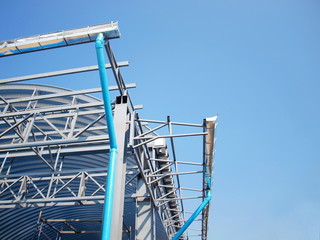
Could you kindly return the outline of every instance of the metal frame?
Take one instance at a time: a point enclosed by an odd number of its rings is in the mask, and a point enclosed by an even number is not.
[[[0,80],[0,209],[11,209],[19,207],[38,208],[45,207],[44,214],[52,207],[100,205],[104,203],[107,170],[107,160],[109,153],[109,139],[102,102],[98,99],[89,96],[86,94],[101,92],[100,88],[71,91],[60,88],[28,84],[14,84],[18,82],[97,70],[96,66],[72,69]],[[207,179],[205,173],[209,173],[211,179],[213,171],[214,139],[216,123],[216,118],[209,118],[200,124],[173,122],[169,116],[165,121],[141,119],[136,111],[142,106],[133,106],[128,90],[136,84],[125,84],[119,67],[127,66],[127,62],[118,63],[108,41],[105,41],[105,49],[110,62],[105,68],[111,68],[117,85],[109,87],[110,91],[119,91],[119,96],[112,103],[114,114],[119,151],[115,194],[119,199],[114,208],[114,218],[113,235],[117,239],[122,239],[124,232],[130,232],[128,239],[144,236],[152,236],[151,238],[171,239],[197,207],[187,202],[203,201],[206,197]],[[191,161],[179,160],[177,141],[186,138],[194,138],[202,143],[203,156]],[[207,240],[209,206],[207,206],[180,239],[190,239],[197,236]],[[81,234],[82,230],[72,229],[71,221],[50,217],[46,219],[39,217],[37,226],[39,236],[40,226],[54,224],[60,221],[71,228],[70,232]],[[137,210],[134,214],[134,224],[128,225],[124,209],[128,203],[134,203]],[[184,176],[195,176],[202,181],[195,187],[186,182]],[[140,222],[148,221],[149,228],[141,228]],[[76,159],[81,159],[83,166],[76,166]],[[58,229],[58,235],[69,234]],[[80,221],[91,220],[87,218],[76,218]],[[185,132],[177,131],[182,126]],[[30,162],[31,166],[23,162]]]

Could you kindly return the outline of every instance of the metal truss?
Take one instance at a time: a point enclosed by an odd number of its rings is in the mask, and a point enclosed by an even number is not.
[[[58,107],[46,108],[36,108],[43,103],[35,97],[31,101],[23,102],[23,98],[17,103],[11,103],[1,96],[2,102],[1,126],[4,130],[0,135],[0,150],[2,158],[0,170],[0,208],[16,207],[16,205],[25,206],[35,205],[39,206],[75,204],[80,202],[84,204],[93,204],[98,201],[103,201],[105,188],[106,167],[95,167],[68,170],[64,170],[65,161],[68,155],[79,153],[84,154],[108,153],[108,139],[107,130],[103,121],[104,113],[96,106],[101,106],[102,102],[79,104],[77,97],[71,95],[71,101]],[[25,175],[15,169],[25,167],[24,163],[18,162],[20,156],[29,157],[35,168],[41,166],[41,171],[28,171]],[[41,94],[42,99],[48,100],[52,95],[60,97],[64,94],[49,94],[46,96]],[[36,89],[32,95],[36,97]],[[24,104],[16,107],[19,102]],[[94,105],[95,110],[91,110]],[[128,170],[128,174],[133,172]]]
[[[48,239],[52,239],[45,233],[49,231],[52,232],[55,236],[55,240],[60,240],[63,234],[98,234],[101,232],[98,230],[87,230],[79,229],[79,225],[81,227],[84,227],[80,224],[84,225],[81,223],[97,223],[101,224],[101,219],[47,219],[43,218],[43,212],[41,211],[40,210],[38,219],[35,233],[33,239],[35,240],[39,240],[43,238]],[[75,225],[76,224],[78,225],[76,228]]]
[[[134,139],[133,147],[135,155],[138,160],[138,166],[143,177],[144,181],[148,188],[149,193],[155,207],[158,211],[168,235],[170,239],[182,226],[186,219],[187,213],[193,213],[194,209],[189,207],[189,212],[185,206],[187,201],[195,199],[203,199],[205,190],[204,184],[199,183],[198,188],[188,187],[188,181],[181,181],[181,176],[190,175],[196,175],[201,176],[201,179],[205,179],[205,172],[203,168],[206,167],[205,159],[192,162],[180,161],[177,157],[175,143],[175,138],[180,138],[201,136],[203,140],[203,147],[205,150],[207,136],[213,134],[208,132],[207,125],[207,121],[202,124],[190,124],[170,121],[170,117],[167,118],[167,121],[159,121],[140,119],[136,113],[134,124],[136,133]],[[202,229],[207,228],[208,216],[208,208],[206,208],[203,215],[196,220],[202,222],[201,227],[196,229],[190,229],[194,232],[200,232],[196,235],[186,233],[182,238],[188,238],[194,236],[203,236],[203,239],[206,239],[206,233]],[[182,126],[197,129],[186,133],[174,134],[173,131],[174,126]],[[151,123],[158,124],[154,128],[144,131],[142,130],[145,123]],[[181,165],[187,165],[197,169],[190,171],[181,171]],[[155,132],[163,128],[167,130],[168,134],[163,135],[159,135]],[[170,146],[166,145],[168,141]]]
[[[27,84],[14,84],[18,82],[97,70],[96,66],[82,68],[72,69],[0,80],[0,209],[33,208],[39,212],[37,208],[98,205],[102,205],[104,201],[109,151],[109,139],[103,107],[103,102],[87,94],[101,92],[100,88],[72,91],[48,86]],[[124,231],[128,233],[127,239],[142,238],[147,235],[160,239],[171,239],[206,196],[207,177],[205,173],[212,175],[215,118],[210,118],[199,124],[173,122],[169,117],[164,121],[141,119],[136,111],[142,106],[133,106],[128,90],[136,84],[125,84],[120,69],[128,62],[117,62],[108,40],[105,47],[110,63],[105,66],[112,69],[117,86],[110,86],[109,91],[119,91],[119,96],[112,102],[120,151],[117,166],[116,194],[119,198],[114,208],[115,235],[120,240]],[[34,239],[58,238],[65,234],[95,234],[101,230],[87,230],[88,223],[101,223],[101,218],[43,218],[41,212],[38,218]],[[196,237],[207,239],[209,209],[208,205],[192,226],[180,239],[189,239]],[[192,161],[181,160],[178,154],[182,147],[176,143],[185,138],[193,138],[200,143],[200,155]],[[134,224],[127,221],[124,209],[130,203],[135,205]],[[147,232],[139,224],[143,222],[148,227]],[[84,228],[77,226],[78,222],[85,222]],[[156,224],[163,234],[156,229]]]

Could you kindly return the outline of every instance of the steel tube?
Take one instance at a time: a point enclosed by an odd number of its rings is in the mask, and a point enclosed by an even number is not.
[[[62,70],[51,72],[42,73],[30,75],[8,78],[4,79],[0,79],[0,84],[16,82],[31,80],[38,79],[60,76],[72,74],[80,73],[98,70],[98,66],[94,65],[95,66],[89,66],[77,68]],[[126,60],[125,62],[121,62],[117,63],[119,67],[128,66],[129,64]],[[106,64],[105,67],[107,68],[111,68],[111,64]]]
[[[103,98],[107,124],[110,143],[110,156],[108,169],[107,182],[107,186],[105,194],[105,198],[103,215],[102,220],[102,240],[107,240],[111,239],[111,233],[112,215],[114,196],[114,186],[116,166],[117,149],[115,129],[113,120],[113,116],[108,88],[108,82],[107,75],[105,67],[104,48],[104,36],[101,32],[97,37],[95,45],[99,69],[100,80],[101,84]]]
[[[178,240],[180,237],[190,225],[202,211],[208,204],[209,203],[211,199],[211,194],[209,189],[207,192],[207,196],[205,200],[202,203],[191,216],[187,221],[175,235],[172,239],[173,240]]]

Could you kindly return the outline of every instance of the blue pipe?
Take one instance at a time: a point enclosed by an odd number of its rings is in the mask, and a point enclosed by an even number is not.
[[[104,49],[104,36],[101,32],[97,38],[95,44],[96,50],[99,69],[100,81],[101,85],[107,124],[109,138],[110,150],[110,156],[108,168],[107,182],[107,186],[105,194],[104,209],[103,213],[102,226],[102,240],[111,240],[111,233],[112,215],[114,196],[114,187],[116,167],[117,150],[116,137],[112,111],[111,104],[108,87],[108,82],[106,70],[105,66]]]
[[[211,183],[210,178],[207,178],[207,187],[208,189],[206,191],[206,198],[196,210],[186,222],[175,235],[172,239],[173,240],[178,240],[181,236],[186,230],[190,225],[202,211],[208,204],[210,201],[212,197],[211,196],[210,187]]]

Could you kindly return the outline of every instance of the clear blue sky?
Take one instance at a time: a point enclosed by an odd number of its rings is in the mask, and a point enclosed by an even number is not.
[[[115,21],[119,21],[122,38],[111,41],[118,60],[130,60],[130,67],[123,71],[126,82],[137,82],[138,88],[131,93],[134,104],[144,104],[144,109],[141,113],[145,118],[163,119],[170,114],[175,121],[200,123],[203,118],[219,114],[217,138],[213,198],[210,218],[209,239],[224,240],[296,240],[319,239],[320,225],[320,149],[319,145],[320,127],[320,113],[319,109],[320,95],[320,2],[316,0],[282,0],[148,1],[110,1],[102,0],[88,1],[78,0],[58,1],[2,1],[0,19],[0,39],[3,40]],[[94,51],[80,53],[75,48],[70,50],[69,58],[61,59],[52,58],[50,63],[36,61],[33,54],[0,59],[0,78],[10,77],[96,64]],[[70,88],[87,88],[85,79],[79,79],[79,84],[64,82],[64,86]],[[45,54],[49,59],[52,53],[45,50]]]

